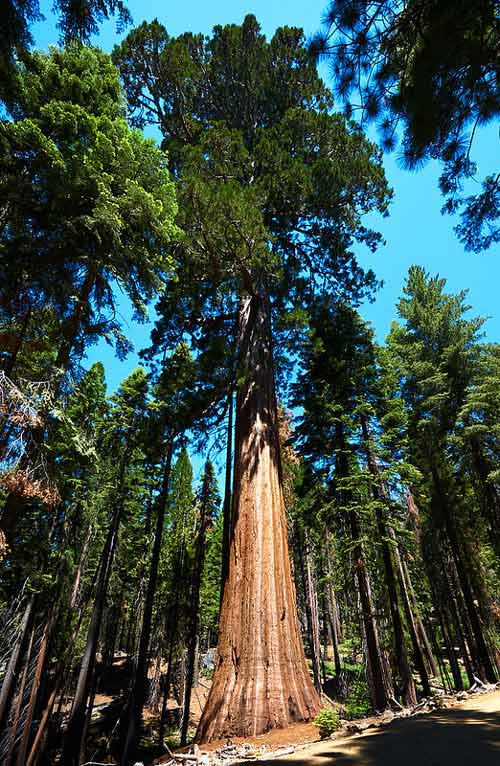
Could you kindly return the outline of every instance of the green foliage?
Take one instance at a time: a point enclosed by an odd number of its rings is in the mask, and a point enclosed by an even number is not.
[[[145,317],[146,304],[160,287],[162,278],[172,265],[166,249],[177,231],[172,221],[176,211],[174,188],[163,155],[148,138],[129,128],[123,114],[123,101],[117,72],[106,54],[91,48],[71,46],[65,50],[52,49],[49,54],[35,53],[18,66],[18,86],[7,104],[11,118],[0,122],[0,194],[5,202],[4,221],[0,235],[0,279],[8,288],[1,310],[6,324],[18,322],[28,309],[53,307],[58,328],[52,331],[52,341],[59,350],[54,363],[64,371],[72,354],[80,359],[85,348],[100,337],[115,341],[119,352],[124,352],[130,345],[121,333],[115,310],[114,287],[119,286],[130,299],[139,318]]]
[[[341,726],[338,710],[331,708],[323,708],[314,719],[313,724],[317,727],[321,740],[329,737]]]
[[[162,132],[172,171],[178,180],[179,224],[186,234],[176,251],[177,269],[158,307],[160,317],[153,336],[153,352],[172,348],[173,340],[184,333],[209,375],[212,402],[224,403],[231,383],[240,380],[236,366],[236,319],[239,297],[245,293],[268,293],[272,301],[275,339],[291,339],[304,328],[303,308],[308,305],[310,293],[319,286],[359,298],[371,292],[376,283],[373,273],[360,270],[350,246],[357,240],[375,250],[381,235],[363,225],[362,215],[375,210],[385,215],[391,194],[384,177],[377,148],[366,140],[357,127],[331,112],[331,98],[307,54],[302,30],[283,27],[267,42],[254,16],[247,16],[242,25],[217,26],[210,37],[188,34],[172,39],[157,21],[134,29],[112,54],[124,81],[131,118],[139,124],[155,123]],[[152,63],[145,69],[145,55]],[[172,95],[183,92],[182,100]]]
[[[217,632],[220,602],[220,592],[222,557],[223,525],[223,513],[217,513],[213,525],[207,532],[206,550],[200,598],[200,622],[205,631],[209,629],[213,633]]]
[[[365,680],[359,675],[351,684],[351,691],[345,703],[345,711],[346,717],[350,720],[358,719],[368,716],[372,711],[368,686]]]
[[[488,248],[500,240],[500,179],[496,173],[485,177],[480,193],[467,196],[465,182],[476,174],[476,165],[470,155],[477,128],[498,120],[500,113],[500,94],[497,75],[500,5],[497,0],[443,0],[436,2],[385,0],[375,3],[370,0],[331,0],[325,19],[325,28],[313,41],[312,48],[315,53],[332,57],[332,69],[338,95],[348,103],[354,101],[362,105],[361,120],[376,120],[386,149],[392,150],[402,128],[402,158],[407,167],[416,168],[429,158],[439,158],[444,164],[439,186],[446,200],[442,211],[452,213],[461,212],[462,221],[455,229],[467,248],[476,251]]]
[[[16,73],[15,69],[16,59],[23,59],[33,42],[30,26],[44,19],[38,0],[6,0],[2,6],[2,25],[0,33],[0,98],[8,97],[16,85]],[[52,9],[56,12],[62,40],[67,43],[76,40],[89,43],[92,36],[98,33],[99,25],[112,16],[117,15],[117,28],[121,29],[131,21],[131,16],[122,0],[82,0],[76,4],[65,0],[55,0]]]

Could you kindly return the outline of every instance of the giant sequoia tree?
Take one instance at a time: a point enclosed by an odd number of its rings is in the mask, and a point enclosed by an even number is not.
[[[375,249],[380,237],[362,224],[362,214],[375,209],[385,213],[390,195],[375,147],[367,142],[356,126],[331,112],[331,98],[307,55],[301,30],[281,27],[267,43],[254,17],[248,16],[241,26],[216,27],[211,38],[187,34],[172,40],[157,22],[136,28],[113,54],[124,81],[132,117],[140,126],[149,121],[159,125],[180,192],[180,223],[186,234],[176,251],[177,272],[158,308],[160,316],[153,338],[156,350],[164,349],[187,336],[197,354],[210,361],[214,404],[227,402],[229,389],[237,389],[235,467],[229,571],[224,591],[219,634],[219,651],[211,692],[197,733],[205,741],[228,734],[254,734],[313,716],[320,704],[308,673],[297,622],[295,597],[290,574],[278,438],[274,356],[277,343],[299,325],[302,311],[316,290],[326,288],[358,298],[374,286],[374,274],[361,271],[350,248],[355,240]]]

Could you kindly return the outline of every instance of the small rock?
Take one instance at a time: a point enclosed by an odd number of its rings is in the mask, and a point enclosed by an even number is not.
[[[348,724],[346,728],[349,733],[354,733],[352,734],[361,733],[367,728],[368,728],[368,724],[364,724],[354,723],[352,722]]]

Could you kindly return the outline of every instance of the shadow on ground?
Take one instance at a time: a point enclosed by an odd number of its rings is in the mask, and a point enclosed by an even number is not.
[[[444,710],[428,715],[394,721],[387,729],[377,730],[349,739],[329,740],[300,755],[292,756],[283,759],[288,766],[330,766],[387,766],[500,766],[500,711],[487,711],[457,708]],[[276,766],[276,761],[260,761],[260,766]]]

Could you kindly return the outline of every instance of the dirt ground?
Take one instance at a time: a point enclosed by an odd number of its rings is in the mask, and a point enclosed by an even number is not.
[[[370,766],[454,766],[500,766],[500,691],[489,694],[475,696],[454,707],[408,718],[396,719],[382,729],[374,729],[349,737],[341,736],[315,743],[279,759],[288,766]],[[276,766],[277,760],[259,761],[259,765],[266,764]]]

